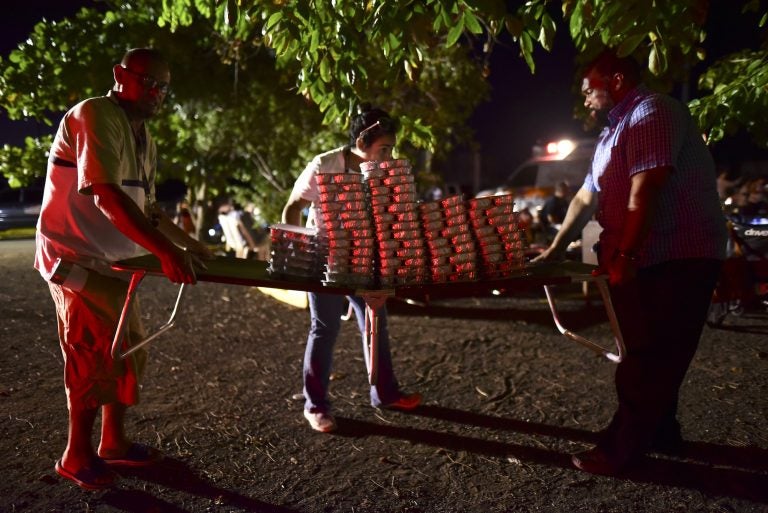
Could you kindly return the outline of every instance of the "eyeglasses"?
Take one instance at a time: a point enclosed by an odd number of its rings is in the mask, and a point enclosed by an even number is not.
[[[125,66],[121,65],[122,69],[135,76],[139,78],[143,87],[148,90],[156,89],[160,91],[161,93],[166,94],[170,91],[170,86],[168,82],[159,81],[155,78],[149,74],[139,73],[134,71],[130,69]]]

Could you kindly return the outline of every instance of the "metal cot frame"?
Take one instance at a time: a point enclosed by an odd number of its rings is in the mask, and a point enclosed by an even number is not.
[[[370,357],[368,369],[369,383],[376,384],[378,363],[378,311],[391,298],[421,301],[467,297],[506,296],[543,287],[555,325],[560,333],[575,342],[605,357],[615,363],[621,362],[626,352],[619,325],[611,301],[605,277],[591,275],[592,266],[574,262],[529,266],[510,277],[479,281],[406,285],[385,289],[357,289],[335,285],[325,285],[319,281],[286,276],[278,277],[270,275],[267,270],[267,263],[262,261],[226,258],[218,258],[206,262],[207,269],[197,272],[198,281],[274,288],[312,292],[361,296],[365,302],[365,338]],[[580,282],[594,283],[600,292],[615,343],[615,351],[583,337],[568,329],[562,323],[555,304],[553,287]],[[159,262],[152,254],[113,263],[113,269],[132,273],[122,311],[114,335],[111,352],[113,359],[122,359],[150,342],[175,325],[186,286],[180,285],[173,310],[167,322],[146,338],[122,351],[127,315],[139,286],[147,275],[163,276]]]

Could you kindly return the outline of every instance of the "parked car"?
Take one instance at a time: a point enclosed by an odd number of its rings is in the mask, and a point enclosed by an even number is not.
[[[11,188],[5,188],[0,191],[0,230],[4,230],[14,228],[22,228],[35,227],[40,213],[43,194],[43,188],[40,186],[29,186],[31,187]]]

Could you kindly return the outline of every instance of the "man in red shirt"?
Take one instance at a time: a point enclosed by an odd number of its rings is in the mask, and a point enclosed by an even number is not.
[[[69,414],[68,444],[55,467],[56,473],[86,489],[100,489],[113,485],[116,476],[111,466],[121,465],[138,466],[151,464],[162,456],[158,450],[129,440],[123,427],[126,409],[138,401],[138,384],[147,357],[143,348],[122,359],[112,360],[111,349],[112,339],[127,291],[126,278],[112,271],[109,263],[149,251],[159,258],[164,273],[174,283],[195,283],[194,262],[210,255],[206,247],[183,232],[154,204],[156,160],[156,148],[144,123],[158,112],[167,92],[171,74],[167,62],[153,49],[131,49],[113,69],[115,83],[108,95],[82,101],[67,112],[60,124],[50,152],[43,202],[37,228],[35,266],[48,283],[56,306]],[[125,343],[129,345],[144,338],[137,304],[130,311]],[[101,436],[97,454],[90,439],[98,410],[102,411]]]

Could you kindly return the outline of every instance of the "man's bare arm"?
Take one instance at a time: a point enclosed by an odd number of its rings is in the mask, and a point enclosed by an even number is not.
[[[115,184],[97,184],[92,187],[96,205],[113,224],[125,235],[157,256],[160,260],[164,274],[174,283],[195,283],[196,280],[190,256],[160,232],[132,199]]]
[[[550,246],[540,255],[535,258],[532,262],[540,262],[552,260],[563,260],[567,247],[572,241],[579,238],[584,227],[592,217],[597,207],[597,195],[594,193],[582,187],[576,194],[571,201],[561,227]]]

